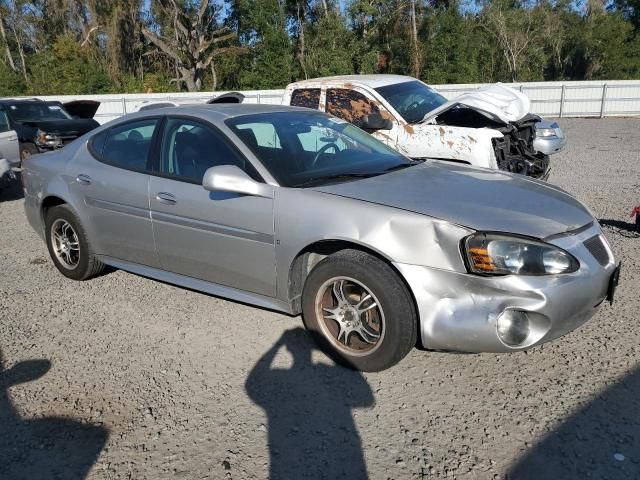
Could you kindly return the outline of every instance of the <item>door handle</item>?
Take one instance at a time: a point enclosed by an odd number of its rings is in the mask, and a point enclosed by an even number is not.
[[[85,185],[89,185],[92,183],[92,179],[88,175],[82,174],[81,174],[77,176],[76,181],[80,184]]]
[[[9,137],[8,140],[10,142],[14,142],[18,140],[18,138],[16,137]]]
[[[176,198],[173,194],[166,192],[160,192],[156,195],[156,199],[161,203],[168,205],[175,205],[177,202]]]

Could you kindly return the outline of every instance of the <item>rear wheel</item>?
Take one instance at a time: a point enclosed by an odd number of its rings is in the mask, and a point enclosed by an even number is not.
[[[51,257],[58,270],[67,277],[76,280],[86,280],[100,273],[104,268],[104,264],[97,259],[94,254],[86,234],[79,220],[70,208],[66,205],[60,205],[48,209],[45,216],[47,246]]]
[[[321,348],[337,362],[355,369],[365,371],[379,371],[390,367],[403,359],[415,344],[417,335],[417,318],[412,298],[398,274],[386,263],[371,255],[356,250],[345,250],[325,258],[311,271],[305,283],[303,294],[303,318],[306,328],[310,331]]]

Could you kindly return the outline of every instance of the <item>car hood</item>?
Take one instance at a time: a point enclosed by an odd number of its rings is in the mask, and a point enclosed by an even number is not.
[[[559,188],[518,175],[430,160],[422,164],[387,174],[351,182],[315,187],[317,191],[397,208],[426,215],[478,230],[506,232],[541,238],[577,229],[593,221],[593,217],[581,203]]]
[[[37,128],[47,133],[62,135],[74,135],[79,136],[95,128],[100,125],[93,119],[70,119],[66,120],[38,121],[30,121],[24,122],[22,124]]]
[[[459,105],[463,105],[474,109],[485,115],[489,118],[495,121],[502,122],[506,124],[520,120],[528,114],[530,110],[530,101],[526,95],[512,88],[497,82],[496,84],[481,88],[473,92],[461,95],[433,110],[424,117],[423,122],[428,122],[444,112]]]

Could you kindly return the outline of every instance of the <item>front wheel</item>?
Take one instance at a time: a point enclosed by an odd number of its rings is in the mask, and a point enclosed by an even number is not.
[[[390,367],[406,356],[416,343],[417,333],[417,317],[412,297],[396,272],[386,263],[371,255],[356,250],[344,250],[322,260],[310,273],[305,283],[302,302],[303,322],[321,348],[336,361],[351,368],[364,371],[379,371]]]

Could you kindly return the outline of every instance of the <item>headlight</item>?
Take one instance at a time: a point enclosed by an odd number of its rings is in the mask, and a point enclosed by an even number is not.
[[[473,273],[485,275],[507,275],[511,274],[530,275],[550,275],[575,272],[579,267],[579,263],[571,254],[555,246],[534,240],[513,236],[480,232],[467,237],[464,241],[464,248],[469,270]]]
[[[52,148],[58,147],[58,146],[62,145],[62,141],[59,136],[53,134],[49,134],[39,129],[38,130],[36,136],[36,144],[40,146]]]
[[[543,138],[545,138],[557,136],[556,131],[554,128],[543,128],[539,129],[536,129],[536,137]]]

